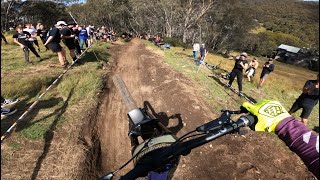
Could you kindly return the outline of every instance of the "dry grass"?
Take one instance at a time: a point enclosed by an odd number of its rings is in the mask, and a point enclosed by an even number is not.
[[[79,143],[79,134],[83,124],[89,122],[90,118],[85,119],[92,109],[97,108],[98,99],[102,86],[102,77],[108,72],[101,67],[101,61],[107,62],[109,57],[104,42],[99,45],[94,45],[83,58],[83,65],[73,67],[61,80],[58,84],[52,88],[26,117],[20,124],[14,133],[1,144],[1,178],[6,179],[32,179],[32,177],[39,179],[74,179],[79,172],[81,167],[79,166],[85,159],[85,153],[87,153],[85,146]],[[9,45],[1,45],[1,95],[7,98],[18,98],[22,101],[17,105],[18,112],[17,113],[2,120],[1,123],[2,134],[12,124],[63,71],[57,59],[57,55],[49,51],[44,52],[44,48],[41,42],[39,41],[42,51],[40,54],[45,60],[41,62],[34,62],[34,65],[30,65],[24,62],[22,50],[17,46],[9,44],[12,42],[12,38],[8,37]],[[92,51],[94,49],[100,61],[97,61]],[[31,60],[34,56],[31,52],[30,56]],[[71,60],[70,56],[66,55],[69,60]]]

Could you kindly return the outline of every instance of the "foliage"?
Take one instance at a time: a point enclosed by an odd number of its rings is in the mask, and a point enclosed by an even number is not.
[[[47,24],[51,25],[58,20],[66,20],[71,19],[67,13],[71,12],[79,24],[86,25],[92,24],[98,27],[105,26],[109,30],[113,30],[121,34],[123,32],[135,34],[159,34],[163,37],[172,37],[181,39],[182,43],[192,44],[196,41],[200,43],[205,43],[208,49],[218,52],[222,52],[227,49],[231,50],[246,51],[259,55],[268,53],[281,44],[285,44],[293,46],[319,49],[319,13],[319,2],[304,2],[296,0],[284,0],[280,1],[274,0],[244,0],[240,1],[234,0],[180,0],[178,1],[170,0],[89,0],[84,4],[76,4],[66,7],[63,5],[50,2],[41,2],[29,1],[22,3],[15,2],[10,10],[8,3],[1,7],[3,11],[9,10],[5,18],[11,21],[19,22],[23,19],[33,22],[41,21]],[[20,3],[20,12],[18,7]]]
[[[185,47],[186,49],[186,44],[182,42],[182,40],[178,38],[174,37],[171,38],[167,37],[165,38],[164,39],[164,43],[168,43],[172,46],[177,47]]]
[[[34,25],[39,22],[40,22],[46,26],[49,27],[56,23],[59,20],[63,20],[67,21],[72,18],[68,15],[65,10],[66,6],[60,3],[60,4],[48,1],[43,2],[35,1],[10,1],[6,2],[1,2],[1,9],[8,14],[5,16],[1,16],[1,20],[3,30],[7,30],[11,27],[17,26],[19,24],[31,23]]]
[[[25,17],[26,22],[31,22],[35,24],[35,23],[40,22],[49,27],[55,24],[58,20],[62,20],[67,21],[71,19],[69,15],[65,12],[65,6],[62,4],[57,4],[49,1],[47,2],[37,2],[27,1],[27,2],[23,7],[21,10],[20,15],[21,16]]]

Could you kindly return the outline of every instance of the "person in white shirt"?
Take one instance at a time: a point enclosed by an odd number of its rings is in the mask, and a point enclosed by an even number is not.
[[[193,56],[194,60],[197,60],[197,56],[199,49],[200,51],[200,47],[199,43],[195,43],[193,46]]]
[[[88,40],[88,46],[90,47],[92,44],[92,28],[90,24],[88,27],[86,27],[87,32],[88,36],[87,42]]]
[[[31,38],[30,36],[29,41],[33,43],[38,47],[38,51],[40,52],[40,49],[39,44],[37,40],[37,30],[33,27],[31,23],[27,23],[25,26],[27,27],[22,30],[28,32],[31,34]]]

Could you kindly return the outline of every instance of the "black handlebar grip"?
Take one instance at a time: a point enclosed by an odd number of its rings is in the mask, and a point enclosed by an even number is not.
[[[238,127],[242,127],[249,126],[252,130],[251,125],[252,127],[255,123],[256,125],[257,120],[256,116],[249,114],[248,115],[242,116],[236,121],[236,122],[238,126]]]
[[[247,117],[246,118],[249,120],[249,124],[246,126],[251,126],[255,124],[257,120],[256,116],[252,115],[253,114],[249,114],[245,116]]]

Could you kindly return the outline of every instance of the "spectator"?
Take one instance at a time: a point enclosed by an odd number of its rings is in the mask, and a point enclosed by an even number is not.
[[[202,44],[200,50],[200,57],[202,61],[205,57],[207,53],[205,46],[205,44]]]
[[[91,46],[93,41],[92,40],[93,37],[92,36],[93,31],[92,30],[91,25],[90,25],[86,28],[87,34],[87,40],[88,46],[86,47],[90,47]]]
[[[86,44],[87,49],[88,47],[87,41],[88,39],[88,33],[84,25],[82,27],[81,25],[81,30],[80,30],[79,34],[80,46],[82,52],[83,49],[83,45]]]
[[[273,61],[270,57],[269,60],[263,65],[263,69],[260,77],[260,81],[258,87],[259,88],[261,88],[264,83],[267,76],[273,71],[274,71],[275,65],[274,66]]]
[[[1,41],[2,43],[2,39],[7,45],[8,43],[5,37],[1,31]]]
[[[1,119],[7,116],[14,114],[17,110],[18,109],[12,109],[14,110],[10,109],[10,108],[16,104],[16,103],[20,101],[18,99],[14,100],[12,100],[6,99],[1,96]]]
[[[200,49],[200,47],[199,43],[195,43],[193,46],[193,56],[194,60],[197,60],[197,54]]]
[[[228,87],[232,87],[231,86],[235,78],[236,76],[237,78],[239,92],[239,96],[243,96],[242,91],[242,83],[243,73],[243,69],[247,69],[248,65],[248,63],[246,59],[248,57],[247,53],[243,52],[240,56],[235,57],[235,64],[233,69],[231,73],[230,74],[230,79],[228,85]]]
[[[24,57],[26,61],[26,62],[31,63],[30,59],[29,58],[29,50],[33,52],[38,59],[38,61],[41,61],[41,57],[40,56],[36,51],[32,44],[29,40],[31,36],[31,34],[29,32],[25,31],[23,31],[23,29],[21,25],[20,25],[16,27],[17,33],[13,35],[14,43],[18,44],[20,46],[24,53]]]
[[[250,80],[251,82],[251,76],[252,78],[255,74],[256,69],[258,68],[259,64],[256,58],[254,56],[253,60],[249,63],[249,66],[247,70],[246,71],[247,77],[249,82]]]
[[[37,34],[40,38],[43,44],[45,44],[46,40],[46,36],[48,32],[47,28],[46,30],[43,24],[40,24],[39,27],[38,31],[37,29]],[[49,50],[47,46],[44,47],[46,47],[46,51]]]
[[[39,30],[41,25],[43,24],[39,22],[38,22],[36,26],[36,30]]]
[[[75,43],[76,47],[75,51],[76,49],[75,53],[78,55],[82,54],[81,53],[81,51],[79,39],[79,34],[80,32],[79,27],[76,23],[72,22],[74,23],[73,26],[74,24],[73,31],[74,35],[75,33]]]
[[[76,46],[75,41],[75,35],[73,31],[73,27],[75,25],[72,23],[70,23],[66,26],[65,24],[61,23],[61,27],[60,31],[62,40],[65,45],[66,45],[70,52],[70,55],[73,60],[73,62],[75,62],[77,58],[75,54],[75,50]]]
[[[30,36],[29,41],[33,43],[38,47],[38,50],[40,53],[40,49],[39,44],[37,40],[37,30],[33,27],[31,23],[27,23],[26,26],[27,27],[22,30],[25,31],[26,31],[30,33],[31,34],[31,38]]]
[[[295,113],[295,112],[301,108],[302,108],[302,112],[300,116],[301,118],[301,122],[303,122],[306,126],[308,122],[308,118],[312,111],[314,106],[318,103],[319,97],[319,75],[318,73],[317,80],[308,80],[305,84],[302,90],[302,93],[294,103],[289,111],[289,114]]]
[[[61,35],[59,29],[57,28],[62,28],[62,26],[66,26],[67,24],[63,21],[58,21],[56,25],[50,28],[50,29],[47,35],[46,43],[44,45],[46,46],[52,51],[58,54],[59,61],[62,67],[66,69],[69,64],[69,63],[66,58],[65,52],[64,50],[59,43],[60,43],[61,39]]]

